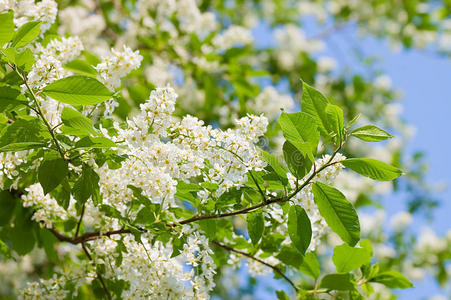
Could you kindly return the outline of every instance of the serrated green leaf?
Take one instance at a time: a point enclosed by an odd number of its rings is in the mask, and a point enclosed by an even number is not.
[[[307,252],[304,257],[303,261],[299,269],[300,272],[315,279],[318,279],[320,275],[320,271],[319,264],[318,260],[316,256],[313,252]]]
[[[250,237],[253,244],[253,245],[257,245],[261,238],[264,228],[264,218],[261,210],[257,210],[255,211],[247,214],[246,221],[247,219],[247,225],[249,237]]]
[[[45,194],[49,193],[58,186],[68,173],[68,163],[59,156],[46,155],[41,163],[38,169],[38,178],[41,185]]]
[[[360,267],[365,264],[369,264],[371,259],[371,255],[367,249],[361,248],[351,247],[346,244],[342,244],[334,248],[334,252],[332,260],[335,266],[336,266],[337,272],[342,273],[347,273],[351,271]]]
[[[28,103],[25,98],[18,89],[15,89],[11,87],[7,86],[1,86],[0,89],[0,112],[11,111],[19,107],[23,107],[24,106]]]
[[[82,136],[91,135],[98,136],[99,134],[94,128],[91,120],[86,117],[81,113],[73,109],[68,107],[64,107],[62,113],[61,118],[64,125],[72,128],[77,130],[75,131],[73,130],[71,131],[73,135]],[[75,135],[74,133],[79,133]]]
[[[108,149],[113,147],[117,147],[117,146],[114,142],[107,138],[103,137],[95,137],[87,136],[82,138],[75,144],[76,149],[77,148],[104,148]]]
[[[91,196],[94,205],[100,204],[99,180],[100,179],[97,173],[87,164],[83,164],[82,173],[79,179],[75,183],[72,190],[72,193],[75,199],[81,203],[85,203]]]
[[[13,40],[12,38],[11,46],[16,48],[20,48],[27,45],[36,38],[37,38],[40,32],[40,26],[41,22],[37,21],[33,21],[26,23],[19,28],[14,35]]]
[[[288,217],[288,231],[290,239],[295,247],[303,254],[306,252],[310,243],[312,234],[311,224],[308,216],[305,211],[301,206],[297,205],[290,206]]]
[[[7,43],[11,40],[14,35],[14,31],[15,25],[13,20],[14,16],[13,10],[3,14],[0,14],[0,25],[1,23],[0,30],[0,47]]]
[[[354,288],[354,284],[352,281],[353,279],[351,274],[329,274],[325,276],[324,276],[320,283],[320,288],[324,288],[334,290],[353,290]]]
[[[298,179],[302,179],[310,170],[312,166],[312,161],[299,151],[298,148],[288,141],[285,141],[283,148],[283,153],[285,161],[289,168],[291,173]]]
[[[343,117],[343,112],[341,108],[335,105],[329,104],[327,104],[326,109],[326,113],[328,120],[328,130],[335,133],[336,134],[337,142],[343,141],[344,122]]]
[[[328,134],[327,126],[328,122],[328,118],[326,112],[326,108],[329,101],[320,92],[307,84],[303,81],[303,89],[301,103],[301,111],[310,115],[314,117],[318,126],[319,131],[323,136],[327,136]]]
[[[402,274],[398,272],[394,271],[385,271],[378,274],[369,281],[374,282],[375,282],[383,284],[388,287],[391,288],[398,288],[402,289],[409,288],[413,287],[413,284]]]
[[[17,120],[3,129],[0,134],[0,152],[15,151],[27,150],[29,149],[40,148],[46,145],[46,139],[48,139],[49,135],[44,126],[42,125],[40,120],[36,118],[27,120],[21,119]]]
[[[346,200],[345,196],[338,190],[325,184],[318,182],[313,184],[314,201],[317,205],[320,212],[331,229],[341,237],[343,241],[353,246],[360,240],[360,226],[357,214],[354,208],[350,202]]]
[[[28,49],[24,49],[21,53],[16,53],[15,58],[16,65],[21,69],[27,73],[31,70],[35,62],[35,59],[33,54],[31,50],[27,48]]]
[[[294,266],[292,267],[298,268],[300,267],[303,261],[303,255],[295,248],[291,246],[282,246],[282,247],[279,253],[276,257],[278,259],[283,263],[287,265]]]
[[[366,125],[355,129],[351,132],[351,135],[365,141],[370,142],[376,142],[384,140],[391,138],[393,138],[394,137],[387,132],[373,125]]]
[[[399,169],[393,166],[378,160],[367,158],[354,158],[350,159],[347,159],[341,162],[344,166],[356,172],[361,175],[368,177],[375,180],[382,181],[390,181],[402,175],[402,171]]]
[[[301,152],[311,160],[313,161],[314,157],[313,156],[316,152],[319,140],[319,134],[315,120],[312,116],[302,112],[296,113],[282,113],[278,120],[278,122],[286,139],[295,146]]]
[[[61,102],[73,105],[94,105],[106,101],[112,97],[113,93],[100,82],[94,78],[78,75],[70,76],[56,81],[46,86],[43,90],[44,94],[60,102]]]
[[[288,171],[277,158],[273,155],[265,151],[261,151],[263,158],[272,168],[276,173],[280,179],[282,183],[282,184],[286,185],[288,182],[287,175],[286,175]]]
[[[75,59],[67,63],[64,67],[66,69],[75,73],[77,73],[83,75],[92,77],[96,77],[98,74],[95,68],[89,63],[85,61],[79,59]]]

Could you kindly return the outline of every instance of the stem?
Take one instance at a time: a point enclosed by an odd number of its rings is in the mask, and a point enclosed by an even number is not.
[[[75,237],[78,237],[78,235],[80,227],[83,217],[85,209],[85,203],[83,203],[81,212],[79,220],[77,224],[75,235]]]
[[[111,300],[112,298],[112,297],[105,283],[101,274],[96,270],[97,277],[99,280],[106,294],[108,299]],[[94,267],[96,267],[91,255],[90,254],[84,243],[82,243],[82,247],[85,253],[91,262],[93,263]]]
[[[32,89],[29,85],[25,75],[20,73],[16,66],[10,64],[10,66],[22,79],[32,97],[38,113],[48,130],[51,135],[52,138],[58,151],[63,159],[64,160],[68,160],[65,156],[63,151],[60,146],[58,140],[57,140],[52,127],[48,122],[45,117],[40,106],[39,101],[36,97],[36,96]]]
[[[240,254],[258,262],[272,269],[285,279],[294,289],[296,291],[298,291],[298,289],[294,283],[277,267],[267,263],[264,261],[250,254],[233,248],[221,242],[214,240],[213,239],[212,243],[227,250]]]

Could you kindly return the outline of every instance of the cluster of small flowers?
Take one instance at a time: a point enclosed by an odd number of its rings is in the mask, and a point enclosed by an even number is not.
[[[163,2],[154,0],[140,0],[136,2],[137,13],[134,17],[135,22],[131,22],[128,26],[139,30],[129,30],[129,34],[144,34],[143,29],[155,33],[156,29],[170,34],[172,38],[178,37],[178,30],[188,33],[195,33],[200,36],[206,35],[217,27],[217,22],[214,14],[210,12],[206,12],[202,13],[199,9],[195,0],[171,0]],[[180,25],[176,26],[173,21],[174,15]]]
[[[28,22],[33,21],[41,21],[41,31],[42,33],[48,30],[55,21],[58,12],[57,7],[57,3],[52,0],[43,0],[36,3],[34,0],[23,0],[19,1],[15,0],[4,0],[0,2],[0,14],[8,10],[13,10],[15,15],[14,16],[14,22],[17,27],[19,27]]]
[[[129,47],[125,46],[124,47],[123,51],[119,51],[112,49],[110,55],[102,57],[102,61],[95,67],[99,74],[99,80],[112,90],[114,90],[119,87],[121,83],[120,79],[126,75],[131,71],[139,67],[143,58],[140,54],[138,50],[133,52]]]
[[[253,43],[253,38],[250,30],[244,27],[235,25],[231,25],[226,29],[221,34],[216,36],[212,41],[212,44],[218,49],[222,51],[232,48],[237,45],[248,45]]]
[[[280,114],[281,110],[288,112],[294,108],[294,101],[292,97],[288,95],[279,93],[273,86],[269,86],[264,88],[262,92],[252,101],[247,102],[248,108],[254,111],[259,113],[263,113],[269,120],[275,120]]]
[[[142,234],[140,243],[136,241],[133,235],[125,235],[122,241],[127,250],[122,256],[122,264],[113,270],[107,269],[106,276],[124,280],[130,283],[129,289],[123,291],[122,298],[127,299],[159,299],[163,298],[176,299],[209,299],[208,293],[215,285],[213,279],[216,267],[211,257],[212,251],[209,247],[207,238],[198,232],[198,226],[189,226],[185,225],[181,231],[180,239],[184,235],[188,239],[179,255],[172,257],[173,249],[170,241],[166,244],[159,241],[153,243],[149,242],[154,238],[151,234]],[[118,254],[116,250],[117,241],[104,237],[91,243],[96,262],[114,266]]]
[[[45,280],[41,278],[38,282],[34,282],[28,283],[28,287],[22,290],[21,299],[28,300],[39,299],[44,297],[46,299],[64,299],[69,295],[69,291],[63,287],[66,283],[66,280],[61,277],[57,277],[56,274],[51,279]]]
[[[303,30],[299,27],[293,24],[289,24],[281,28],[276,29],[274,32],[278,45],[275,53],[276,57],[275,57],[280,67],[286,70],[294,70],[298,64],[299,59],[298,58],[300,52],[305,52],[311,54],[321,51],[324,47],[324,43],[322,41],[313,39],[307,39]]]
[[[74,201],[72,198],[72,204],[68,211],[59,205],[57,201],[48,194],[44,194],[42,187],[39,183],[30,186],[25,189],[26,193],[22,197],[23,202],[22,203],[24,207],[33,207],[35,211],[32,217],[32,219],[42,224],[48,228],[52,227],[53,222],[57,221],[66,220],[68,219],[70,215],[76,216],[76,213],[73,205]]]
[[[70,72],[64,69],[63,65],[73,59],[80,55],[81,52],[84,48],[82,43],[78,37],[70,37],[68,38],[62,38],[61,40],[55,39],[49,42],[46,47],[38,46],[35,55],[36,61],[28,75],[28,81],[30,86],[34,88],[41,88],[54,81],[70,75]]]
[[[273,270],[269,267],[265,265],[258,261],[251,259],[247,259],[247,263],[248,271],[252,276],[265,276],[271,273]],[[278,259],[272,256],[267,257],[263,258],[259,257],[264,252],[260,249],[254,256],[267,263],[274,266],[279,264],[280,262]]]
[[[19,173],[19,166],[27,161],[27,157],[30,151],[19,151],[17,152],[6,152],[0,153],[0,185],[1,189],[5,189],[4,184],[7,179],[14,181],[10,187],[16,187]]]
[[[92,13],[90,9],[80,6],[70,6],[60,11],[59,15],[60,27],[58,28],[60,35],[68,34],[74,36],[78,36],[89,50],[97,54],[104,54],[104,51],[109,49],[109,47],[105,40],[98,38],[102,31],[106,28],[106,24],[104,18],[99,14]]]

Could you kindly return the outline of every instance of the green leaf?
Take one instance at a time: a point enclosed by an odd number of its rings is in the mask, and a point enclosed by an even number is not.
[[[20,48],[27,45],[36,38],[37,38],[40,32],[40,26],[41,22],[35,21],[30,22],[26,23],[17,30],[13,38],[11,43],[11,47]]]
[[[326,113],[326,108],[329,101],[320,92],[307,84],[303,81],[303,89],[301,103],[301,111],[310,115],[313,116],[316,121],[319,130],[322,135],[327,136],[328,134],[327,126],[328,122],[328,117]]]
[[[86,136],[78,141],[75,145],[76,148],[108,148],[117,147],[117,146],[114,142],[107,138],[103,137],[96,137]]]
[[[4,258],[8,259],[12,258],[11,254],[11,250],[10,249],[6,244],[6,243],[1,240],[0,241],[0,253]]]
[[[398,272],[394,271],[386,271],[380,273],[370,280],[371,282],[375,282],[383,284],[388,287],[391,288],[398,288],[402,289],[409,288],[413,287],[413,284],[402,274]]]
[[[13,213],[17,203],[21,203],[20,202],[15,200],[9,191],[1,191],[0,194],[0,226],[2,226],[7,225],[10,221],[13,215]]]
[[[338,273],[347,273],[351,271],[360,267],[365,264],[369,264],[371,259],[371,253],[367,249],[363,248],[357,248],[351,247],[346,244],[342,244],[334,248],[334,253],[332,259],[336,268]]]
[[[303,261],[299,269],[300,272],[315,279],[318,279],[320,275],[320,269],[318,260],[316,256],[313,252],[307,252],[304,257]]]
[[[329,104],[327,104],[326,109],[326,114],[328,118],[328,130],[333,132],[336,134],[337,142],[343,141],[344,123],[343,116],[343,112],[341,108],[335,105]]]
[[[277,290],[276,293],[277,299],[280,300],[290,300],[289,296],[282,290]]]
[[[89,63],[85,61],[77,59],[76,59],[67,63],[64,67],[66,69],[75,73],[91,77],[96,77],[98,74],[95,68]]]
[[[10,233],[9,238],[11,241],[12,247],[18,254],[22,256],[30,252],[34,247],[36,240],[35,235],[33,231],[36,223],[31,220],[31,217],[33,213],[32,209],[23,208],[21,207],[15,218],[13,230]]]
[[[0,112],[11,111],[17,108],[17,107],[21,107],[27,105],[28,102],[26,100],[19,90],[6,86],[1,86],[0,89]]]
[[[316,152],[319,140],[319,133],[316,126],[315,119],[311,116],[307,114],[302,112],[296,113],[282,113],[278,120],[280,126],[286,139],[296,147],[301,152],[311,160],[313,161],[314,157],[313,156]]]
[[[297,250],[294,247],[290,246],[282,246],[282,247],[279,253],[276,257],[277,258],[282,262],[287,265],[294,266],[292,267],[298,268],[300,267],[303,261],[303,255]]]
[[[77,75],[75,76],[70,76],[56,81],[46,86],[43,91],[46,95],[58,101],[73,105],[94,105],[106,101],[112,97],[113,93],[100,82],[94,78]]]
[[[289,168],[291,172],[296,178],[301,179],[309,172],[312,166],[312,161],[309,159],[302,153],[293,144],[286,140],[283,146],[283,152],[285,161]]]
[[[70,130],[73,135],[79,136],[94,135],[96,136],[100,134],[94,129],[92,121],[86,117],[81,113],[73,109],[68,107],[64,107],[62,113],[61,118],[64,125],[76,130]]]
[[[257,210],[248,214],[246,218],[247,222],[248,232],[250,237],[253,244],[254,245],[258,244],[258,243],[261,238],[264,228],[264,218],[261,210]]]
[[[82,170],[82,174],[78,180],[75,183],[72,190],[72,193],[75,199],[81,203],[85,203],[91,196],[94,205],[100,204],[99,180],[99,176],[88,164],[83,164]]]
[[[66,176],[68,173],[68,163],[60,157],[51,155],[46,155],[40,165],[38,169],[38,178],[41,185],[44,191],[44,195],[50,192],[56,188]]]
[[[313,184],[314,201],[317,205],[320,212],[331,229],[341,237],[343,241],[353,246],[360,240],[360,226],[357,214],[354,208],[350,202],[346,200],[345,196],[338,190],[325,184],[318,182]]]
[[[24,49],[21,53],[16,53],[15,58],[16,65],[20,68],[27,73],[31,70],[35,62],[35,59],[33,54],[31,50],[27,48],[28,49]]]
[[[354,288],[354,284],[352,281],[352,275],[350,274],[329,274],[325,276],[324,276],[320,283],[320,288],[324,288],[334,290],[353,290]]]
[[[3,129],[0,134],[0,152],[15,151],[27,150],[29,149],[40,148],[46,145],[46,139],[49,135],[44,126],[42,125],[40,120],[36,118],[27,120],[21,119],[17,120]]]
[[[394,137],[387,132],[373,125],[366,125],[355,129],[351,132],[351,135],[365,141],[370,142],[376,142],[384,140],[391,138],[393,138]]]
[[[402,175],[402,171],[399,169],[393,166],[377,160],[368,158],[354,158],[350,159],[347,159],[341,162],[347,168],[351,169],[359,174],[370,178],[375,180],[382,181],[390,181]]]
[[[13,10],[3,14],[0,14],[0,24],[2,24],[0,27],[0,47],[7,43],[11,40],[14,35],[14,31],[15,25],[13,20],[14,16]]]
[[[312,234],[311,224],[308,216],[305,211],[301,206],[297,205],[290,206],[288,217],[288,232],[291,240],[294,246],[303,254],[306,252],[310,243]]]
[[[265,151],[261,151],[263,158],[272,168],[276,173],[284,185],[288,184],[287,173],[288,171],[280,162],[275,156]]]

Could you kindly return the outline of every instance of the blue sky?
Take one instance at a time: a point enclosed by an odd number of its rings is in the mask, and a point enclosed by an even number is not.
[[[429,168],[426,179],[430,184],[451,186],[451,159],[447,159],[451,149],[451,59],[443,56],[439,56],[429,49],[425,51],[415,50],[402,50],[398,52],[393,52],[386,41],[368,37],[362,39],[357,37],[355,26],[347,26],[327,37],[324,41],[330,46],[323,54],[336,58],[341,68],[352,60],[352,47],[358,46],[365,56],[376,56],[380,60],[376,66],[391,77],[393,87],[402,91],[403,119],[416,128],[416,134],[407,145],[407,151],[411,153],[418,151],[424,151]],[[434,195],[441,201],[441,206],[435,210],[432,223],[422,220],[415,220],[413,230],[417,231],[427,224],[431,226],[438,234],[444,235],[451,226],[451,219],[448,215],[451,211],[451,189],[447,187]],[[416,288],[399,291],[399,299],[424,299],[441,292],[432,277],[415,283]],[[262,47],[273,45],[273,40],[267,26],[260,24],[254,32],[257,44]],[[401,199],[390,196],[384,200],[388,216],[406,208],[405,202]],[[307,36],[314,36],[318,30],[315,24],[307,23],[305,28]],[[265,295],[264,283],[259,290],[259,295]]]

